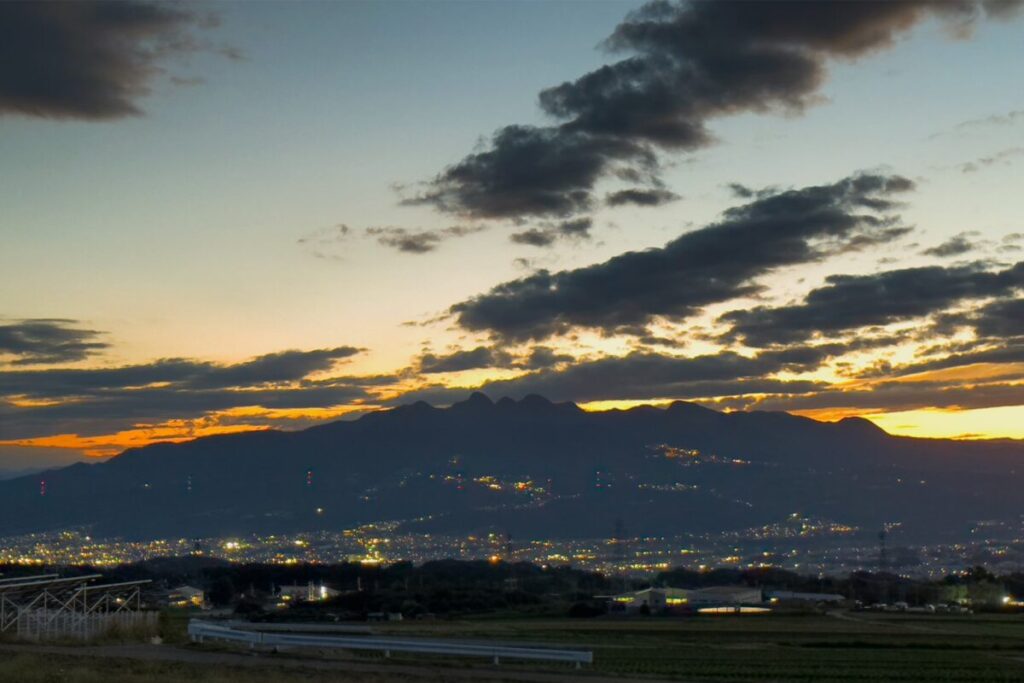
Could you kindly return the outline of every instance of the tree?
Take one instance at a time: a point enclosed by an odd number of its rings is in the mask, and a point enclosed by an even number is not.
[[[208,592],[208,596],[211,602],[214,606],[223,607],[231,604],[236,593],[234,584],[229,576],[223,575],[215,579]]]

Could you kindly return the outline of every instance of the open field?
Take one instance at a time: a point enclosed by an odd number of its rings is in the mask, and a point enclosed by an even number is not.
[[[152,681],[220,683],[283,683],[370,680],[386,681],[390,679],[361,676],[340,676],[335,672],[290,672],[271,667],[256,670],[252,668],[226,664],[213,668],[203,663],[153,661],[131,658],[62,655],[50,653],[40,654],[21,652],[16,653],[2,652],[0,656],[0,681],[24,683],[108,683],[147,683]]]
[[[836,612],[827,616],[707,616],[679,619],[662,618],[569,620],[502,619],[385,623],[374,626],[380,634],[502,641],[589,648],[595,652],[595,666],[579,673],[560,665],[509,663],[496,668],[486,662],[448,661],[401,654],[386,662],[377,655],[329,655],[293,653],[255,656],[179,645],[83,648],[79,656],[47,654],[28,648],[0,651],[0,681],[66,681],[76,683],[164,680],[210,683],[372,680],[541,680],[644,678],[691,681],[1024,681],[1024,618],[1004,615],[943,616]],[[184,622],[165,621],[170,638]]]
[[[757,679],[779,681],[943,681],[1024,681],[1024,618],[993,615],[954,617],[851,613],[838,613],[828,616],[708,616],[684,619],[517,621],[473,621],[393,624],[381,629],[396,633],[473,638],[494,638],[593,648],[596,671],[622,675],[643,675],[699,681],[740,681]]]

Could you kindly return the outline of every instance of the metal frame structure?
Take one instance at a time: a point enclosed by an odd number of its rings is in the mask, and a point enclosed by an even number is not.
[[[19,639],[48,640],[65,638],[88,639],[104,635],[115,629],[155,629],[158,617],[156,613],[142,610],[141,588],[148,580],[95,585],[91,583],[102,576],[97,574],[61,578],[54,574],[0,580],[0,633],[14,633]]]

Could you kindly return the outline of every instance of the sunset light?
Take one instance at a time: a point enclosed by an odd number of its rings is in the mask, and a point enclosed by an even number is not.
[[[566,681],[637,676],[650,680],[1024,680],[1024,193],[1024,0],[0,0],[0,677],[5,680],[359,680],[496,678]]]

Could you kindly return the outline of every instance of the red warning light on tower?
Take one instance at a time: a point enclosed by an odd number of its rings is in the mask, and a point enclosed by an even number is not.
[[[45,479],[41,479],[40,482],[40,496],[45,496],[46,494],[46,490],[47,484]]]
[[[313,483],[313,470],[309,468],[306,472],[306,486],[311,487]]]

